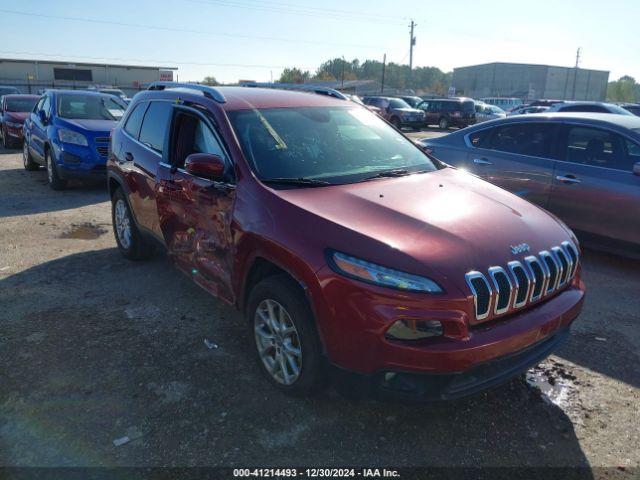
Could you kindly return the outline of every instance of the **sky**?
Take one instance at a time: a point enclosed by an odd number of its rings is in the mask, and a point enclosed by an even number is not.
[[[458,0],[454,2],[426,0],[315,0],[109,0],[0,0],[0,57],[176,67],[179,81],[198,81],[208,75],[227,83],[243,79],[266,81],[278,78],[284,67],[295,66],[313,71],[325,60],[338,57],[381,60],[386,52],[388,62],[409,63],[409,21],[416,21],[415,35],[414,66],[434,66],[449,72],[455,67],[498,61],[574,66],[577,47],[581,48],[580,67],[611,71],[610,80],[629,74],[640,81],[640,66],[638,51],[640,44],[640,0],[572,0],[538,1]]]

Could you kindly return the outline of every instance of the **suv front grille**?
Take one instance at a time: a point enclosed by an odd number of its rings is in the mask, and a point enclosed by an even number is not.
[[[98,150],[99,155],[103,156],[107,156],[108,154],[108,146],[96,146],[97,152]]]
[[[575,275],[579,259],[577,249],[572,242],[565,241],[559,246],[539,252],[537,256],[533,255],[527,256],[523,262],[517,261],[508,262],[507,270],[500,266],[493,266],[487,269],[488,275],[476,270],[470,271],[464,276],[473,296],[476,320],[484,320],[491,315],[496,316],[502,315],[525,306],[540,299],[551,295],[569,282]]]

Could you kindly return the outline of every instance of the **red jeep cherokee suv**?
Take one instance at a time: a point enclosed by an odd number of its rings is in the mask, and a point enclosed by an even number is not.
[[[197,85],[159,83],[136,95],[112,136],[108,172],[115,235],[120,252],[133,260],[149,256],[154,242],[162,245],[178,268],[207,291],[245,312],[260,366],[271,381],[289,394],[308,393],[324,383],[326,372],[339,372],[338,378],[359,379],[351,388],[421,399],[446,399],[467,395],[509,379],[545,358],[566,336],[583,303],[584,289],[580,276],[578,243],[570,230],[550,214],[512,194],[432,158],[375,114],[330,90],[322,94],[242,87],[211,88]]]

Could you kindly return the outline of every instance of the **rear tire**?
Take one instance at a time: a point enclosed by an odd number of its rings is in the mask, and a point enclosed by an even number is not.
[[[26,139],[23,142],[23,163],[25,170],[30,171],[34,171],[39,169],[39,165],[33,161],[31,154],[30,154],[28,145]]]
[[[49,185],[52,189],[57,191],[64,190],[67,184],[66,180],[60,178],[58,172],[56,164],[52,157],[49,149],[45,147],[45,163],[47,171],[47,180]]]
[[[273,385],[285,393],[294,396],[307,396],[316,392],[325,384],[326,374],[321,345],[310,306],[298,283],[286,275],[274,275],[261,281],[250,291],[245,314],[249,325],[259,367]]]
[[[444,117],[442,117],[439,121],[439,128],[443,130],[447,130],[449,128],[449,124],[448,120]]]
[[[114,193],[112,197],[112,224],[117,245],[120,252],[127,259],[136,261],[147,259],[152,256],[154,250],[152,245],[144,239],[137,226],[125,195],[122,189],[118,188]]]

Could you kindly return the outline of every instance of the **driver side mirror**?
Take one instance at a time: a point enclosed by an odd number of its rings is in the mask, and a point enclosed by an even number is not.
[[[39,117],[40,120],[43,125],[46,125],[48,121],[48,118],[44,110],[40,110],[38,113]]]
[[[224,171],[224,160],[219,156],[214,154],[200,153],[194,153],[187,156],[184,167],[187,172],[195,176],[210,180],[218,181],[223,179]]]
[[[633,174],[637,176],[640,176],[640,162],[635,162],[633,166]]]

